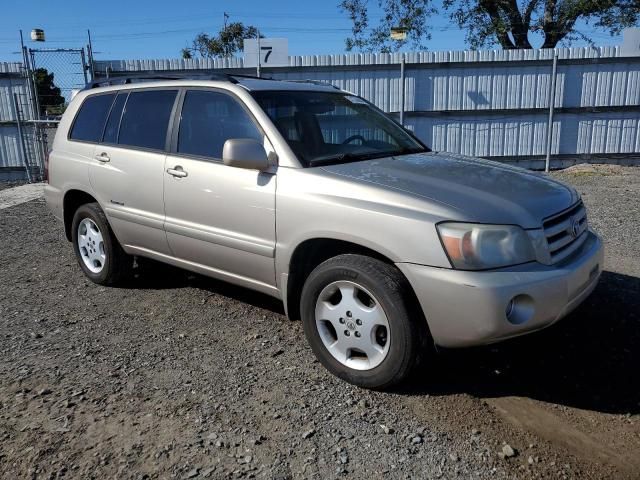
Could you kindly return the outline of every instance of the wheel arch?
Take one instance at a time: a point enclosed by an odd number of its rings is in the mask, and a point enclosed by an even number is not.
[[[97,200],[90,194],[82,190],[76,189],[70,189],[65,194],[63,200],[63,219],[66,238],[70,241],[72,240],[71,227],[73,222],[73,218],[76,211],[80,206],[89,203],[97,203]]]
[[[303,286],[310,273],[320,264],[329,259],[342,254],[357,254],[372,257],[391,265],[395,265],[394,261],[388,256],[373,248],[355,242],[327,237],[318,237],[304,240],[295,247],[289,261],[288,276],[284,301],[289,318],[296,320],[300,319],[300,300]],[[413,296],[415,297],[411,284],[405,277]],[[399,271],[403,277],[403,273]]]

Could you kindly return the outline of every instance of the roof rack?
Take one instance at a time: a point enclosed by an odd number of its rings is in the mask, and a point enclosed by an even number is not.
[[[184,80],[188,79],[195,80],[204,80],[227,81],[233,83],[238,83],[234,76],[226,73],[208,73],[195,75],[147,74],[112,77],[90,82],[85,86],[85,90],[104,86],[123,85],[147,81],[172,80]]]
[[[300,80],[294,79],[283,79],[285,80],[280,80],[282,81],[296,83],[308,83],[321,86],[331,87],[335,89],[340,90],[340,88],[336,86],[329,82],[320,80],[304,79]]]

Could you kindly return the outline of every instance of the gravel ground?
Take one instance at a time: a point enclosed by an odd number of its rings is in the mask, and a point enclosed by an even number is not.
[[[60,225],[47,212],[42,199],[0,210],[0,459],[0,475],[4,478],[378,478],[385,474],[390,478],[640,478],[640,245],[640,170],[625,168],[576,168],[552,174],[578,187],[589,209],[592,226],[604,236],[607,248],[606,272],[594,294],[567,319],[540,333],[490,347],[442,352],[429,370],[418,374],[402,389],[388,394],[361,390],[334,379],[316,362],[305,342],[300,323],[287,321],[279,304],[268,297],[166,267],[141,272],[124,288],[105,288],[92,284],[83,277]]]
[[[22,185],[27,183],[28,182],[20,181],[16,181],[12,182],[0,182],[0,191],[18,186]]]

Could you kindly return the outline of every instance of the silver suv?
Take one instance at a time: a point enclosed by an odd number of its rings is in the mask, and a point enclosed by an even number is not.
[[[140,78],[105,87],[87,88],[73,99],[61,121],[49,159],[46,199],[53,213],[62,220],[83,272],[95,283],[112,286],[132,269],[133,257],[146,257],[253,289],[281,299],[288,317],[302,319],[307,341],[322,364],[335,375],[351,383],[370,388],[385,388],[404,380],[418,362],[424,366],[435,346],[458,347],[490,343],[545,328],[560,319],[582,302],[595,288],[603,266],[602,240],[588,228],[586,210],[576,190],[539,174],[481,159],[430,151],[422,142],[374,106],[356,95],[325,85],[215,75],[204,80],[152,80]]]

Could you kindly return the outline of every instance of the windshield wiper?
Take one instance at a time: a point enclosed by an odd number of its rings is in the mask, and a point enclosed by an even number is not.
[[[363,153],[359,154],[351,153],[343,153],[308,160],[308,165],[311,167],[321,166],[352,161],[357,161],[390,156],[390,154],[386,152],[372,152],[368,153]]]
[[[358,161],[386,157],[428,152],[429,150],[421,147],[417,148],[413,148],[405,147],[396,151],[392,151],[361,153],[353,153],[347,152],[308,160],[308,166],[313,167],[354,161]]]
[[[392,156],[396,156],[412,154],[429,152],[430,150],[428,148],[416,147],[415,148],[403,147],[403,148],[399,150],[394,152],[391,152],[387,155]]]

